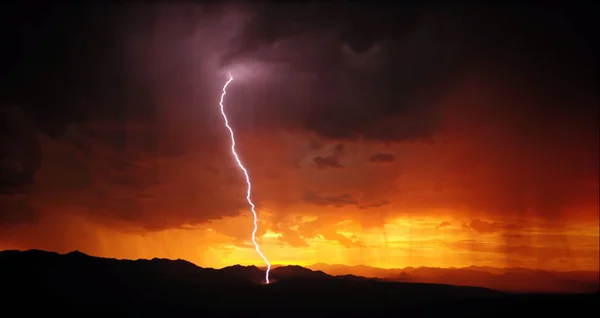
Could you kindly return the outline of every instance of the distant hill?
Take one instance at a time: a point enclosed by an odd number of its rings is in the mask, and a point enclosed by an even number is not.
[[[322,279],[331,278],[333,277],[318,270],[314,271],[313,270],[298,266],[279,266],[272,268],[270,275],[270,280],[274,282],[277,281],[289,279]],[[247,266],[235,265],[220,269],[219,271],[223,272],[232,277],[236,277],[240,279],[247,280],[259,284],[265,282],[265,270],[254,266]]]
[[[460,287],[438,284],[384,282],[351,275],[335,276],[297,266],[285,266],[272,269],[272,284],[266,285],[261,283],[264,278],[264,270],[253,266],[231,266],[219,270],[199,267],[187,261],[158,259],[146,260],[121,260],[93,257],[76,251],[62,255],[50,252],[33,250],[24,252],[14,251],[0,252],[0,304],[3,311],[17,312],[21,315],[38,313],[51,314],[73,314],[92,313],[97,315],[157,317],[191,315],[234,316],[259,314],[263,317],[349,316],[387,316],[392,311],[423,316],[501,316],[525,310],[534,310],[538,313],[549,313],[573,307],[598,313],[597,302],[599,294],[577,295],[515,295],[477,287]]]
[[[448,284],[460,286],[479,286],[502,291],[515,292],[541,292],[564,293],[584,293],[595,292],[600,289],[600,273],[589,271],[579,271],[563,272],[536,270],[520,268],[498,268],[475,266],[460,268],[441,268],[421,267],[417,268],[409,267],[401,269],[384,269],[360,265],[361,266],[330,265],[320,263],[307,267],[314,270],[319,270],[332,275],[352,275],[377,278],[400,282],[417,282],[441,284]]]

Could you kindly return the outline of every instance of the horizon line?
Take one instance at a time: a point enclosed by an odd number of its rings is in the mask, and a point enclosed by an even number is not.
[[[485,268],[502,270],[519,269],[534,271],[554,272],[561,273],[586,272],[600,273],[600,269],[596,270],[563,270],[545,269],[521,267],[499,267],[480,265],[472,265],[460,267],[453,266],[447,267],[423,266],[390,267],[390,268],[379,267],[365,264],[353,265],[337,264],[333,264],[317,262],[309,265],[302,265],[289,263],[275,264],[271,264],[271,268],[293,266],[301,267],[307,269],[314,270],[310,268],[318,265],[333,266],[340,266],[348,268],[359,267],[366,267],[385,271],[394,270],[419,269],[458,269],[481,268]],[[79,253],[91,257],[105,259],[136,261],[143,260],[149,261],[154,260],[184,261],[194,265],[200,268],[220,270],[226,268],[235,266],[248,267],[255,267],[262,270],[267,266],[258,266],[254,264],[240,264],[240,263],[228,265],[221,267],[216,267],[202,266],[188,260],[180,258],[175,259],[159,257],[134,259],[130,258],[122,258],[98,256],[89,254],[76,249],[65,253],[34,248],[25,250],[13,249],[0,250],[0,253],[5,252],[41,252],[62,255],[66,255],[74,253]]]

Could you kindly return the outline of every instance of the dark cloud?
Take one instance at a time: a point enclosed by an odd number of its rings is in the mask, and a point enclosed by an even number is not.
[[[333,151],[333,155],[337,156],[341,156],[344,155],[345,151],[346,148],[344,144],[340,143],[339,143],[335,145]]]
[[[308,128],[326,137],[348,139],[361,137],[388,140],[413,140],[432,137],[439,121],[433,102],[447,86],[457,80],[457,72],[482,59],[484,54],[496,52],[496,59],[544,55],[545,66],[556,66],[559,56],[549,55],[550,50],[536,50],[529,39],[548,28],[559,35],[549,40],[553,47],[564,47],[561,54],[575,58],[575,44],[563,42],[567,30],[557,31],[558,22],[574,24],[574,18],[565,14],[556,18],[556,8],[545,14],[504,6],[499,8],[482,5],[467,8],[455,6],[332,4],[284,4],[239,5],[245,24],[221,52],[214,52],[222,62],[223,68],[237,64],[261,61],[268,65],[286,65],[286,73],[276,74],[278,83],[264,82],[257,78],[254,85],[240,83],[235,100],[244,101],[245,108],[236,116],[243,118],[255,111],[253,125],[262,127],[269,125],[292,128]],[[156,104],[135,102],[124,107],[124,99],[131,98],[132,92],[152,101],[151,87],[132,81],[130,58],[124,54],[125,39],[115,34],[134,34],[137,41],[148,41],[146,55],[138,58],[157,61],[152,78],[164,86],[180,85],[183,92],[193,85],[186,72],[193,64],[192,56],[209,55],[183,46],[193,32],[211,26],[188,22],[196,19],[216,21],[234,15],[223,6],[197,6],[196,11],[182,5],[142,6],[81,5],[52,7],[51,14],[43,19],[33,16],[21,19],[23,7],[6,11],[6,23],[14,23],[17,15],[22,23],[40,22],[45,32],[30,28],[20,36],[31,39],[26,49],[30,55],[11,64],[12,73],[36,82],[23,82],[13,91],[31,93],[31,85],[48,88],[37,93],[39,100],[28,102],[39,116],[54,116],[53,120],[42,120],[48,132],[64,129],[70,121],[101,116],[129,120],[131,116],[156,114]],[[349,60],[366,62],[371,58],[380,61],[380,66],[357,69]],[[510,19],[512,31],[503,33],[489,22]],[[208,83],[195,83],[199,90],[213,90]],[[38,65],[54,65],[56,70],[32,69]],[[40,115],[46,104],[55,104],[53,111]],[[201,64],[200,71],[209,72],[209,66]],[[53,43],[51,55],[47,53],[49,41]],[[42,78],[43,74],[55,74],[56,78]],[[91,101],[96,105],[80,106]],[[515,45],[504,45],[511,39]]]
[[[0,208],[2,212],[0,214],[0,229],[5,225],[20,223],[28,223],[33,222],[37,220],[38,216],[33,208],[29,204],[24,197],[8,195],[0,195]]]
[[[2,107],[0,110],[0,126],[2,130],[0,137],[0,193],[22,194],[26,194],[30,192],[30,186],[33,179],[35,170],[39,167],[41,160],[41,154],[35,128],[31,122],[24,114],[21,109],[14,107]]]
[[[315,191],[309,191],[305,193],[302,199],[303,201],[317,205],[324,206],[328,206],[328,205],[336,207],[342,207],[348,205],[356,205],[358,201],[349,194],[333,195],[321,195]]]
[[[358,205],[359,210],[360,209],[364,209],[377,208],[385,206],[390,204],[391,203],[387,200],[380,200],[378,201],[377,201],[369,203],[365,203]]]
[[[239,210],[247,206],[243,197],[232,199],[222,189],[227,188],[233,191],[243,191],[240,174],[234,176],[230,173],[215,173],[211,170],[203,168],[200,156],[189,150],[184,156],[176,151],[177,145],[169,144],[165,149],[159,139],[153,139],[149,144],[147,138],[152,135],[153,127],[143,127],[129,128],[126,135],[123,127],[108,125],[102,126],[73,126],[67,135],[57,141],[46,139],[44,143],[45,156],[42,168],[38,172],[36,187],[41,190],[35,195],[46,202],[84,207],[89,215],[99,220],[112,219],[140,224],[149,229],[159,229],[203,222],[225,216],[236,215]],[[222,185],[218,188],[210,186],[210,179]],[[194,213],[199,209],[203,213]],[[177,162],[176,166],[170,163]]]
[[[2,58],[0,185],[2,196],[0,223],[35,219],[28,198],[43,165],[56,183],[45,185],[46,197],[59,200],[59,192],[81,191],[80,201],[97,214],[114,213],[118,219],[140,221],[148,215],[147,227],[162,228],[160,213],[172,213],[185,203],[202,211],[173,217],[172,224],[203,221],[224,215],[232,215],[243,202],[234,202],[217,194],[214,177],[189,175],[177,185],[182,191],[166,198],[151,191],[171,183],[163,180],[170,159],[187,157],[192,152],[202,153],[207,161],[224,157],[221,120],[214,106],[220,87],[219,71],[240,66],[263,68],[265,75],[232,84],[228,105],[233,125],[242,132],[282,129],[315,133],[319,138],[342,140],[366,139],[393,142],[434,139],[445,119],[439,101],[467,71],[488,72],[487,64],[512,70],[503,75],[509,80],[523,77],[534,82],[539,92],[550,91],[544,102],[520,107],[521,121],[514,121],[514,116],[501,117],[508,123],[514,123],[532,143],[552,135],[557,140],[574,140],[573,147],[592,149],[581,166],[597,165],[597,104],[588,102],[588,95],[596,93],[588,65],[598,48],[588,41],[593,25],[589,13],[579,16],[553,5],[542,13],[505,6],[500,9],[481,4],[472,8],[421,5],[307,4],[216,6],[171,5],[55,4],[46,3],[31,11],[28,4],[9,4],[0,9],[0,34],[4,49]],[[506,191],[497,191],[492,201],[518,205],[520,177],[513,175],[500,180]],[[326,197],[309,191],[303,200],[321,205],[358,205],[358,201],[348,195]],[[344,152],[342,144],[332,155],[314,158],[317,164],[335,167]],[[518,154],[540,149],[538,159],[554,155],[550,141],[531,151],[524,140]],[[540,208],[562,203],[549,186],[538,191],[556,199],[539,202]],[[50,137],[49,145],[52,155],[43,154],[40,136]],[[573,169],[575,175],[593,175],[594,169]],[[531,184],[551,179],[541,173]]]
[[[369,158],[370,163],[371,162],[378,163],[387,163],[392,162],[395,160],[395,156],[394,154],[382,153],[377,153],[373,155]]]
[[[21,5],[3,6],[1,36],[7,48],[3,66],[4,72],[0,104],[2,127],[0,137],[2,192],[0,220],[14,222],[34,219],[38,212],[29,205],[28,195],[35,187],[37,199],[81,207],[95,218],[103,220],[112,219],[141,224],[148,228],[157,229],[199,222],[234,214],[245,203],[225,198],[212,187],[208,187],[210,176],[190,176],[177,181],[164,179],[165,161],[184,158],[196,151],[214,154],[219,152],[221,134],[213,134],[214,121],[206,107],[196,107],[197,99],[207,102],[219,93],[203,94],[212,88],[198,90],[191,86],[192,78],[182,70],[188,68],[190,60],[180,56],[181,42],[196,25],[190,24],[176,30],[177,36],[163,37],[160,31],[174,31],[171,24],[173,12],[181,18],[185,11],[181,5],[162,6],[99,4],[62,5],[40,4],[35,11]],[[157,194],[155,189],[173,186],[174,181],[180,183],[171,195]],[[198,5],[187,13],[197,13],[198,7],[205,16],[217,14]],[[39,136],[50,137],[44,146],[39,143]],[[162,44],[151,43],[153,35],[161,39]],[[170,54],[163,54],[162,49],[170,45]],[[149,49],[140,53],[134,50],[144,46]],[[134,67],[142,64],[145,75]],[[153,64],[143,65],[146,60],[154,60]],[[189,19],[178,19],[182,25]],[[178,44],[168,43],[169,37]],[[196,150],[190,151],[190,143]]]
[[[332,168],[343,168],[344,166],[339,163],[339,158],[335,156],[328,156],[324,157],[320,156],[316,156],[318,157],[313,158],[314,163],[315,163],[317,168],[319,169]]]
[[[279,126],[309,129],[324,137],[351,140],[358,138],[393,140],[414,140],[429,137],[435,128],[436,118],[422,113],[423,107],[440,91],[436,88],[443,78],[451,74],[457,58],[454,47],[460,39],[452,38],[453,43],[445,42],[447,28],[442,28],[426,21],[424,17],[427,13],[423,8],[406,8],[394,11],[396,15],[369,7],[359,11],[355,9],[347,10],[343,6],[327,5],[329,10],[317,10],[318,15],[312,11],[319,5],[297,6],[290,14],[284,7],[266,13],[260,12],[240,36],[239,43],[226,59],[224,66],[256,62],[285,64],[285,78],[261,88],[261,99],[265,101],[264,114],[271,114],[268,119],[278,118],[280,122],[260,122],[261,125],[274,124]],[[373,19],[377,19],[381,31],[373,28]],[[429,89],[426,94],[420,89],[426,85]],[[249,99],[239,95],[239,101]],[[387,121],[381,121],[382,117],[387,117]],[[250,90],[245,94],[253,94]]]
[[[36,218],[36,213],[26,200],[32,189],[35,174],[41,163],[41,153],[35,128],[32,123],[18,107],[0,107],[0,152],[0,226],[5,223],[33,222]]]
[[[316,191],[307,191],[302,198],[304,202],[320,206],[329,206],[338,208],[348,206],[354,206],[359,209],[364,210],[379,208],[386,206],[391,203],[387,200],[374,200],[358,199],[347,193],[336,195],[324,195]],[[362,223],[366,224],[371,220],[366,220]]]
[[[361,7],[360,13],[330,5],[323,17],[315,13],[316,4],[279,10],[273,7],[265,12],[259,11],[239,40],[240,45],[226,59],[225,66],[254,61],[275,62],[285,66],[286,80],[279,79],[279,84],[261,88],[264,112],[272,115],[261,120],[261,125],[273,124],[309,129],[324,137],[350,140],[361,138],[397,141],[427,139],[435,135],[441,121],[435,102],[459,80],[464,71],[478,67],[484,63],[501,63],[512,64],[515,75],[525,74],[543,85],[562,86],[560,90],[572,85],[559,80],[543,83],[546,77],[539,72],[552,69],[565,76],[587,72],[581,68],[564,69],[565,60],[590,60],[582,48],[565,37],[564,24],[559,31],[558,23],[574,23],[575,18],[557,13],[557,8],[541,13],[532,9],[522,10],[509,6],[473,6],[468,9],[457,6],[448,11],[442,10],[449,8],[415,7],[399,9]],[[358,59],[367,64],[370,58],[382,63],[357,69],[349,60]],[[543,50],[531,44],[533,38],[546,38]],[[497,29],[495,25],[504,25],[500,20],[510,20],[511,31]],[[557,34],[544,36],[542,28],[531,24],[547,26]],[[534,66],[528,58],[542,57],[543,63]],[[398,11],[410,12],[411,19],[401,19]],[[386,30],[373,30],[367,26],[375,24]],[[349,46],[357,49],[343,49],[348,43],[364,43]],[[386,21],[404,21],[395,25]],[[279,123],[265,121],[279,119]],[[560,54],[548,53],[560,50]]]

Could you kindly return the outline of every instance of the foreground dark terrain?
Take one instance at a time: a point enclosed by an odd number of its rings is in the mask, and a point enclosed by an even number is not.
[[[201,268],[182,260],[173,261],[160,259],[131,261],[91,257],[77,251],[64,255],[33,250],[24,252],[8,251],[0,252],[0,284],[3,295],[1,303],[3,310],[16,313],[73,314],[92,313],[101,315],[154,317],[191,315],[226,316],[254,315],[278,317],[303,316],[445,316],[479,316],[483,317],[524,316],[561,313],[576,317],[596,316],[599,312],[599,293],[578,295],[538,294],[509,294],[482,288],[431,284],[383,282],[354,276],[331,276],[319,271],[313,271],[296,266],[280,267],[272,271],[272,283],[268,285],[259,284],[265,272],[255,267],[234,266],[218,270]]]

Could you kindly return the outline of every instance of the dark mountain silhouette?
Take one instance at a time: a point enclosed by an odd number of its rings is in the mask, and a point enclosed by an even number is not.
[[[562,272],[526,269],[522,268],[497,268],[477,266],[462,268],[441,268],[421,267],[417,268],[409,267],[401,269],[384,269],[366,266],[352,266],[320,264],[316,264],[308,267],[314,270],[319,270],[332,275],[348,274],[375,277],[398,282],[422,282],[440,284],[448,284],[460,286],[479,286],[502,291],[515,292],[543,292],[566,293],[596,292],[600,287],[600,273],[590,271],[578,271]]]
[[[270,274],[270,280],[274,282],[281,280],[302,278],[303,279],[319,279],[334,278],[331,276],[326,274],[319,270],[315,271],[298,266],[279,266],[271,269]],[[259,284],[265,282],[265,269],[261,269],[255,266],[248,266],[234,265],[218,270],[225,273],[229,276],[238,278],[242,280],[248,281]]]
[[[33,250],[25,252],[9,251],[0,252],[0,288],[4,296],[0,298],[3,310],[23,315],[37,312],[45,314],[85,314],[154,317],[191,315],[228,316],[254,315],[279,317],[306,316],[387,316],[396,314],[426,316],[504,316],[529,310],[541,314],[574,308],[579,312],[598,313],[598,294],[562,295],[522,295],[505,293],[479,287],[460,287],[438,284],[388,282],[350,275],[334,276],[297,266],[285,266],[272,269],[272,283],[268,285],[260,283],[264,277],[264,270],[253,266],[232,266],[219,270],[199,267],[187,261],[159,259],[145,260],[121,260],[92,257],[77,251],[62,255],[50,252]]]
[[[262,270],[255,266],[247,266],[236,265],[232,266],[226,267],[220,270],[222,272],[226,274],[227,276],[234,277],[241,280],[248,281],[258,284],[264,282],[265,278],[265,271]]]
[[[276,268],[272,270],[272,277],[276,280],[282,281],[288,279],[294,279],[315,280],[332,279],[333,277],[323,272],[318,270],[314,271],[300,266],[282,266]]]

